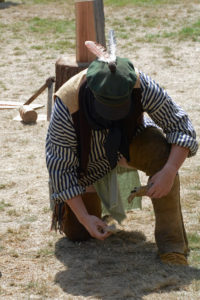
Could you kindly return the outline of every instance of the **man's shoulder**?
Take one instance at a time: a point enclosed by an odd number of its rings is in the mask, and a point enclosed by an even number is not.
[[[85,78],[86,77],[87,69],[85,69],[72,77],[62,85],[59,89],[55,94],[54,97],[59,97],[62,101],[68,108],[71,114],[77,111],[79,106],[78,103],[78,95],[79,89],[81,84]]]

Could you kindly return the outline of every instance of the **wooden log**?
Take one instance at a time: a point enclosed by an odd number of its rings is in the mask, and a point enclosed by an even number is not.
[[[55,90],[56,92],[59,88],[61,86],[68,80],[73,76],[85,69],[89,66],[89,63],[78,63],[67,57],[63,56],[59,58],[56,63],[56,77]]]
[[[24,105],[20,107],[19,110],[20,115],[24,123],[28,124],[31,123],[35,123],[37,119],[37,112],[34,110],[28,105]]]

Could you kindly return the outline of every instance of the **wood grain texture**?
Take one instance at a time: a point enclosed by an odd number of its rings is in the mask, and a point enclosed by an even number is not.
[[[95,19],[94,18],[94,1],[86,1],[82,2],[76,2],[75,4],[76,18],[76,61],[79,62],[90,62],[92,61],[96,58],[93,54],[89,52],[85,46],[85,41],[88,40],[96,41]]]

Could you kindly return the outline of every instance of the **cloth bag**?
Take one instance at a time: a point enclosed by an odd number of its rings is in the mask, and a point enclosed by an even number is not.
[[[102,202],[102,215],[110,214],[113,218],[119,222],[119,223],[126,218],[126,211],[133,209],[142,209],[141,201],[141,197],[137,197],[129,204],[127,199],[134,187],[137,187],[141,185],[138,172],[136,169],[127,168],[122,166],[118,166],[115,168],[101,179],[94,183],[96,191]]]

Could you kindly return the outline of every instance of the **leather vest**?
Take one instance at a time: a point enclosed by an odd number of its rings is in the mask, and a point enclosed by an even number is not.
[[[80,166],[80,172],[86,173],[90,150],[91,133],[92,129],[85,118],[83,113],[80,109],[79,102],[79,90],[81,85],[86,79],[86,74],[87,70],[84,70],[76,75],[70,79],[55,93],[55,97],[59,97],[68,108],[73,120],[75,131],[77,136],[78,150],[78,154]],[[142,106],[141,101],[142,96],[140,87],[134,87],[132,94],[132,101],[134,101],[134,108],[132,113],[122,121],[122,125],[126,133],[128,139],[128,143],[130,144],[136,132],[138,125],[140,125],[143,119],[143,110]]]

